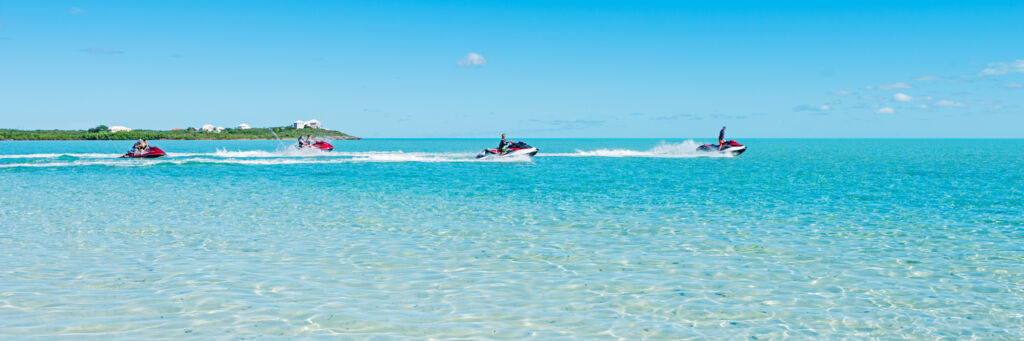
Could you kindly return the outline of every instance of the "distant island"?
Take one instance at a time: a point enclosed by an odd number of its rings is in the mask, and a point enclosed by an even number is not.
[[[0,129],[0,140],[135,140],[139,139],[156,140],[267,140],[295,138],[309,135],[316,137],[338,140],[356,140],[360,138],[337,131],[306,126],[301,128],[287,126],[263,128],[219,128],[213,129],[195,128],[177,129],[164,131],[160,130],[124,130],[118,131],[117,127],[109,127],[101,125],[96,127],[84,130],[28,130]]]

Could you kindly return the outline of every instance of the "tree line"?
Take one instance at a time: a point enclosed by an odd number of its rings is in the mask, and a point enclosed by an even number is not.
[[[156,140],[191,140],[214,139],[260,139],[295,138],[308,135],[336,139],[359,139],[344,133],[326,129],[282,127],[239,129],[224,129],[221,133],[197,131],[193,128],[163,131],[159,130],[134,130],[126,132],[107,132],[108,126],[101,125],[96,127],[84,130],[28,130],[0,129],[0,140],[135,140],[139,139]]]

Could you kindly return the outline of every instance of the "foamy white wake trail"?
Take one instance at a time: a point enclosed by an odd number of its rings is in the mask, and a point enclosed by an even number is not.
[[[165,165],[212,164],[235,165],[286,165],[309,164],[374,163],[390,163],[411,162],[434,163],[489,162],[531,162],[530,158],[510,158],[498,160],[477,160],[474,153],[432,153],[392,151],[348,152],[333,152],[327,153],[319,151],[291,150],[267,151],[263,150],[237,151],[218,150],[214,153],[168,153],[167,157],[150,159],[121,159],[119,154],[37,154],[5,155],[9,159],[24,159],[28,162],[0,163],[0,168],[10,168],[27,167],[31,168],[50,167],[104,166],[121,167],[140,167]],[[73,156],[78,160],[61,160],[59,156]]]
[[[63,157],[86,158],[116,158],[123,154],[86,153],[40,153],[36,154],[12,154],[0,155],[0,159],[46,159]]]
[[[22,163],[4,164],[0,164],[0,168],[18,168],[25,167],[29,168],[52,167],[108,166],[117,167],[142,167],[164,165],[207,164],[262,165],[283,165],[306,164],[324,164],[353,162],[356,160],[350,159],[326,160],[290,159],[225,159],[196,157],[194,158],[172,159],[171,158],[159,159],[133,160],[84,160],[65,162]]]
[[[429,152],[379,151],[344,151],[326,152],[308,149],[281,148],[273,151],[263,150],[241,150],[231,151],[220,149],[213,153],[168,153],[167,157],[154,159],[119,159],[120,154],[92,153],[49,153],[0,155],[0,168],[39,167],[111,166],[116,167],[139,167],[165,165],[210,164],[239,165],[286,165],[309,164],[376,163],[416,162],[425,163],[495,162],[500,163],[533,162],[531,157],[512,157],[487,160],[477,160],[474,153],[458,152]],[[701,145],[691,140],[679,143],[662,143],[648,150],[615,149],[578,150],[573,153],[539,153],[538,157],[618,157],[671,158],[720,157],[733,157],[729,154],[697,152],[696,148]]]
[[[729,154],[700,152],[695,149],[701,145],[692,140],[688,140],[680,143],[662,143],[648,150],[644,151],[625,149],[600,149],[589,151],[585,151],[577,149],[575,153],[558,153],[538,154],[538,156],[577,157],[637,157],[660,158],[685,158],[708,157],[733,157]]]
[[[314,149],[285,148],[274,151],[257,150],[241,151],[230,151],[223,149],[218,149],[217,152],[209,154],[192,154],[195,156],[208,156],[230,158],[268,158],[291,157],[326,157],[337,156],[337,153],[325,152]],[[169,153],[168,156],[174,156]]]
[[[325,152],[314,150],[285,149],[287,150],[269,151],[258,150],[246,151],[233,151],[219,150],[215,153],[209,154],[194,154],[188,156],[208,156],[222,158],[308,158],[312,157],[323,158],[349,158],[358,160],[381,161],[424,161],[428,162],[439,161],[456,161],[463,159],[471,158],[476,154],[468,153],[434,153],[391,151],[381,151],[347,152],[343,151]],[[169,154],[169,156],[186,156],[181,154]]]
[[[151,160],[138,160],[138,162],[123,162],[119,160],[105,160],[99,159],[97,160],[60,161],[48,162],[26,163],[18,163],[0,164],[0,168],[34,168],[57,167],[99,166],[114,166],[133,167],[150,166],[159,162]]]
[[[220,157],[225,158],[270,158],[288,156],[281,152],[275,152],[259,150],[243,151],[229,151],[222,149],[218,149],[216,153],[208,154],[206,156]],[[172,153],[168,155],[175,156]]]
[[[380,162],[458,162],[473,161],[469,158],[454,157],[450,155],[426,153],[383,153],[375,152],[373,153],[351,153],[350,155],[354,160]]]

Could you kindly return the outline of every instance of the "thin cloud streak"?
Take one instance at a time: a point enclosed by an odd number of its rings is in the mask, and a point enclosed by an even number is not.
[[[979,73],[982,75],[1004,75],[1010,73],[1024,73],[1024,60],[1019,59],[1012,62],[997,62],[989,63],[988,68],[984,69]]]
[[[908,84],[903,82],[899,82],[897,83],[882,85],[878,86],[879,89],[885,90],[904,89],[908,89],[913,88]]]
[[[88,49],[83,49],[82,52],[84,52],[94,54],[100,54],[111,55],[122,54],[126,53],[124,51],[104,48],[86,48]]]
[[[941,100],[934,103],[935,106],[944,107],[963,107],[966,106],[962,103],[954,101],[948,100]]]

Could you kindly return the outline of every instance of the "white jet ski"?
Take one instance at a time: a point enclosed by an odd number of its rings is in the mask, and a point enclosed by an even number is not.
[[[516,157],[533,157],[538,153],[538,149],[520,141],[518,142],[510,142],[505,152],[501,153],[496,149],[485,149],[476,156],[477,159],[515,158]]]

